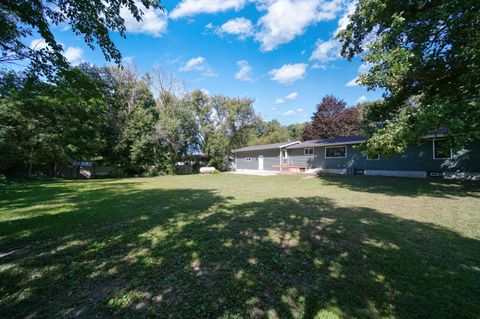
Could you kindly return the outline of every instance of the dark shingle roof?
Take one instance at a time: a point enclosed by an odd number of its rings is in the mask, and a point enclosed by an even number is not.
[[[291,142],[285,142],[269,144],[250,146],[245,147],[234,150],[231,151],[235,153],[237,152],[254,151],[258,150],[275,149],[281,148],[290,145],[297,143],[297,144],[301,142],[298,141],[295,141]]]
[[[290,149],[301,148],[316,147],[328,145],[339,145],[344,144],[361,143],[365,141],[365,138],[362,136],[353,136],[349,137],[342,137],[325,139],[315,140],[306,141],[299,144],[293,145],[286,148]]]

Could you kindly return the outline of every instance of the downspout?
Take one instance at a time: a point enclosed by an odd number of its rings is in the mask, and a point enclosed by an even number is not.
[[[283,151],[281,147],[280,149],[280,154],[279,159],[280,157],[280,164],[279,162],[280,167],[280,171],[282,171],[283,154]]]

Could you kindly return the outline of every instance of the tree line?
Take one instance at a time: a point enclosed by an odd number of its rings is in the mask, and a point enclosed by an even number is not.
[[[0,173],[9,176],[30,176],[35,175],[62,176],[64,168],[73,162],[92,161],[115,167],[115,174],[126,175],[154,175],[175,173],[175,163],[190,160],[194,154],[208,154],[208,164],[222,170],[228,162],[231,150],[242,146],[300,139],[303,132],[303,124],[284,126],[277,121],[265,121],[255,112],[252,99],[208,94],[200,90],[186,91],[183,84],[172,74],[157,68],[152,74],[139,72],[132,66],[119,67],[83,64],[65,72],[59,72],[48,80],[27,72],[3,71],[0,77]]]

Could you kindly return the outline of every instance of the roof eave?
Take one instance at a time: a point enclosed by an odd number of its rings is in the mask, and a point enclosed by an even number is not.
[[[309,148],[328,146],[348,145],[355,144],[361,144],[365,142],[365,140],[362,140],[358,141],[341,142],[335,143],[324,143],[312,145],[302,145],[303,143],[299,144],[301,145],[297,145],[290,147],[286,147],[289,149]]]

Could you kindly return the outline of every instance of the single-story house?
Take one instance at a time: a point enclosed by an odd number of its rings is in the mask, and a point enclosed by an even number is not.
[[[362,175],[400,176],[411,177],[445,177],[480,178],[480,141],[473,143],[465,149],[455,153],[445,147],[444,134],[435,133],[426,136],[421,144],[408,147],[404,153],[392,158],[387,158],[381,155],[373,158],[364,155],[358,147],[365,139],[361,136],[342,137],[301,142],[297,141],[245,147],[232,151],[235,155],[235,167],[237,172],[254,172],[260,170],[276,172],[291,171],[314,173],[323,172],[343,174]]]

